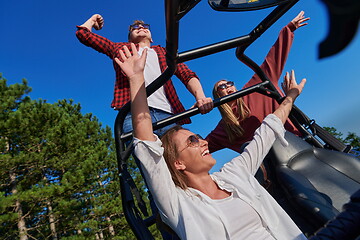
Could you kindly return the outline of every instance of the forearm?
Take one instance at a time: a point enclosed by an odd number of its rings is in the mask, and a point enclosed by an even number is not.
[[[291,111],[293,105],[296,99],[301,93],[304,87],[306,82],[305,78],[301,80],[301,81],[298,85],[295,78],[295,73],[293,69],[290,74],[287,72],[284,78],[284,80],[282,84],[282,87],[286,96],[278,108],[274,111],[274,115],[276,115],[282,122],[284,124],[288,117]]]
[[[134,132],[134,136],[139,139],[144,140],[151,140],[151,141],[155,140],[153,133],[152,122],[148,106],[147,101],[146,91],[144,83],[144,78],[142,74],[137,74],[129,77],[130,85],[131,107],[132,121]]]
[[[264,72],[271,82],[278,88],[278,81],[281,75],[285,65],[289,53],[293,42],[294,34],[289,27],[289,23],[287,27],[286,25],[280,32],[278,37],[276,41],[267,54],[264,61],[260,67]],[[256,74],[254,74],[247,84],[245,84],[244,88],[249,87],[261,82],[260,77]]]
[[[268,53],[263,64],[265,66],[261,66],[269,78],[273,83],[276,87],[278,85],[278,81],[281,75],[287,60],[288,56],[290,52],[294,37],[294,33],[290,29],[289,27],[284,27],[280,32],[277,40]]]
[[[80,26],[82,27],[86,27],[91,33],[94,23],[94,22],[91,18],[89,19],[84,23],[81,25]]]
[[[287,120],[290,113],[293,105],[297,96],[298,95],[294,94],[291,93],[286,96],[278,108],[274,111],[274,115],[275,115],[281,120],[284,125],[286,121]]]
[[[205,98],[205,93],[204,95],[203,89],[200,83],[199,79],[193,77],[193,78],[190,79],[187,85],[187,88],[192,95],[196,98],[196,100]]]
[[[199,110],[201,114],[205,114],[209,112],[213,109],[213,102],[211,98],[207,98],[204,93],[203,89],[198,78],[194,77],[192,77],[188,82],[187,87],[189,91],[193,94],[196,99],[196,102],[194,106],[198,107]]]
[[[225,166],[235,172],[236,167],[240,167],[245,166],[254,176],[265,157],[268,153],[276,138],[280,138],[280,141],[284,141],[287,142],[283,138],[285,130],[281,121],[278,117],[273,114],[269,114],[263,121],[262,124],[258,127],[254,133],[253,139],[246,146],[242,153],[238,157],[233,159],[230,164],[226,164]],[[226,171],[226,169],[223,170]]]

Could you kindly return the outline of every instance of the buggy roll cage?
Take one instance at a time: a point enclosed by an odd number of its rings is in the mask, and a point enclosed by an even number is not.
[[[259,66],[243,53],[244,51],[272,25],[294,5],[300,0],[282,0],[277,2],[278,6],[255,27],[249,34],[228,40],[201,47],[183,52],[179,53],[178,52],[179,20],[198,4],[202,0],[165,0],[166,34],[166,53],[167,69],[145,89],[148,97],[164,84],[175,72],[177,64],[234,48],[236,48],[236,57],[259,75],[263,82],[245,89],[240,90],[232,94],[213,100],[214,108],[238,98],[252,93],[257,92],[276,99],[280,104],[282,97]],[[150,217],[145,205],[127,168],[128,166],[127,162],[133,150],[132,139],[132,132],[123,133],[122,128],[125,117],[130,110],[130,101],[119,110],[115,122],[114,131],[122,201],[124,214],[133,232],[138,239],[154,239],[148,228],[155,223],[155,212]],[[296,107],[295,105],[290,115],[290,119],[303,134],[306,140],[312,143],[315,147],[328,148],[340,151],[347,152],[351,149],[339,141],[319,126]],[[154,131],[168,125],[193,116],[199,113],[199,109],[195,107],[173,116],[153,123]],[[222,0],[208,0],[211,7],[219,11],[224,11],[224,4],[230,1]],[[316,139],[315,135],[321,138],[325,144]],[[127,148],[124,144],[131,141]],[[144,220],[142,215],[146,217]]]

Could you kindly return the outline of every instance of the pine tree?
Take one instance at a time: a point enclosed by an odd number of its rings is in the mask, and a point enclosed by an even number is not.
[[[0,193],[0,212],[6,212],[9,208],[13,210],[5,214],[0,214],[0,222],[1,224],[0,235],[4,236],[17,234],[21,240],[25,240],[28,239],[27,234],[27,229],[24,218],[23,205],[18,197],[17,172],[15,161],[12,161],[14,157],[14,153],[12,149],[12,139],[9,138],[7,130],[8,123],[7,121],[10,115],[18,108],[21,103],[25,103],[31,100],[27,97],[22,97],[31,91],[31,88],[27,86],[27,81],[23,80],[22,84],[15,84],[8,87],[5,80],[0,73],[0,154],[0,169],[2,169],[2,173],[0,177],[1,186]]]
[[[19,84],[7,86],[7,81],[0,76],[0,194],[0,236],[4,239],[128,239],[135,239],[122,213],[117,167],[114,150],[114,142],[110,127],[103,128],[96,117],[91,114],[82,114],[80,104],[74,104],[72,100],[60,100],[53,105],[41,99],[32,100],[27,95],[31,90],[25,79]]]
[[[345,144],[346,144],[350,145],[353,149],[349,152],[352,154],[359,158],[360,158],[360,138],[356,133],[352,132],[348,132],[348,134],[344,139],[343,134],[343,133],[337,131],[337,129],[333,127],[324,127],[324,129],[330,133],[339,140]]]

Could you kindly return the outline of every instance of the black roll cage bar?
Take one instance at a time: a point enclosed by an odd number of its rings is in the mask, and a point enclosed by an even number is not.
[[[176,68],[176,64],[195,59],[226,50],[236,48],[236,54],[237,58],[248,66],[256,73],[257,73],[263,82],[218,99],[213,99],[214,107],[217,107],[223,104],[243,96],[256,92],[266,95],[275,99],[280,103],[282,100],[281,96],[265,74],[256,63],[244,54],[244,51],[274,23],[290,9],[290,8],[300,0],[290,0],[278,6],[255,27],[249,34],[228,40],[201,47],[183,52],[179,53],[178,52],[179,20],[202,0],[165,0],[166,32],[166,53],[167,69],[155,80],[146,88],[147,96],[149,96],[164,84],[175,72]],[[115,121],[114,132],[115,136],[116,152],[119,172],[122,202],[125,216],[131,228],[138,239],[154,239],[147,227],[155,223],[155,215],[149,217],[145,204],[137,190],[134,182],[130,174],[127,170],[127,162],[133,150],[132,141],[127,148],[124,144],[132,139],[132,132],[123,133],[122,128],[125,117],[130,110],[130,101],[120,109]],[[304,121],[300,122],[297,119],[309,119],[294,105],[290,118],[297,128],[317,147],[324,147],[324,145],[314,138],[312,134],[302,125]],[[160,121],[153,123],[154,130],[190,117],[199,113],[199,108],[191,108],[191,109]],[[143,215],[148,217],[146,220],[141,217],[141,211]],[[134,197],[136,198],[138,207],[135,203]]]
[[[253,92],[258,92],[264,94],[271,91],[270,96],[280,101],[280,95],[264,73],[259,66],[244,54],[245,49],[258,38],[299,0],[291,0],[287,3],[278,6],[259,24],[248,34],[243,36],[194,49],[180,53],[178,53],[178,44],[179,20],[201,0],[165,0],[166,24],[166,59],[168,67],[163,73],[146,88],[147,95],[149,96],[164,84],[175,72],[176,68],[176,64],[206,56],[237,47],[236,51],[237,57],[257,73],[264,82],[253,86],[251,89],[257,89],[250,92],[246,89],[241,90],[228,96],[214,100],[214,108],[237,98]],[[116,142],[118,159],[121,159],[123,163],[130,155],[125,149],[124,143],[132,138],[132,132],[122,133],[122,127],[125,116],[130,110],[130,101],[120,109],[115,121],[114,129]],[[153,123],[154,130],[156,130],[170,124],[199,113],[198,108],[193,108],[184,112],[163,120]],[[188,2],[188,5],[183,4]]]

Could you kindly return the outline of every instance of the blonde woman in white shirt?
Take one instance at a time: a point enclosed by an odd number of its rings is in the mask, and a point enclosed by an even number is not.
[[[245,149],[243,153],[223,166],[219,173],[208,174],[216,161],[211,155],[208,150],[207,142],[190,131],[178,126],[169,130],[160,140],[153,132],[151,119],[148,108],[144,83],[143,71],[147,50],[143,52],[142,56],[138,56],[135,46],[131,44],[133,56],[126,47],[120,53],[121,59],[115,59],[129,79],[130,85],[132,118],[134,129],[134,137],[135,153],[140,160],[142,169],[146,180],[160,213],[162,220],[172,228],[181,239],[202,239],[206,240],[233,239],[281,239],[286,240],[306,238],[287,214],[258,182],[254,175],[276,138],[286,145],[283,125],[287,118],[294,102],[304,87],[305,79],[298,85],[295,80],[294,72],[285,76],[283,86],[286,97],[277,110],[265,118],[262,124],[256,131],[253,139]]]

